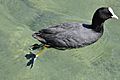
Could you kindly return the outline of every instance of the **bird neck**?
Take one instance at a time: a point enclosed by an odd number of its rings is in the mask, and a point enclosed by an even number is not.
[[[104,27],[103,29],[103,27],[105,20],[102,19],[98,17],[95,16],[97,15],[94,15],[92,21],[91,27],[94,31],[99,32],[103,32]]]

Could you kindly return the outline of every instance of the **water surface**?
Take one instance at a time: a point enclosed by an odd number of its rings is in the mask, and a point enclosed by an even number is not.
[[[120,29],[119,24],[120,26],[120,20],[116,20],[114,19],[106,21],[105,26],[105,30],[104,34],[100,40],[94,44],[84,48],[75,49],[62,51],[54,49],[47,49],[41,57],[39,57],[34,66],[31,70],[29,68],[25,67],[27,62],[24,56],[28,51],[28,47],[33,44],[39,42],[37,41],[31,37],[32,33],[39,30],[40,29],[45,28],[49,25],[52,25],[64,22],[80,22],[91,23],[91,19],[94,12],[97,8],[104,6],[109,6],[113,8],[115,13],[120,17],[120,1],[118,0],[0,0],[0,56],[0,76],[1,80],[119,80],[120,78],[120,45]]]

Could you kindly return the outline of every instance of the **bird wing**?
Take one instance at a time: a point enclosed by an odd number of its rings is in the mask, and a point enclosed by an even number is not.
[[[81,47],[91,43],[95,41],[96,39],[95,35],[96,36],[98,36],[94,34],[91,30],[92,29],[89,29],[82,27],[82,25],[78,23],[65,23],[63,24],[62,24],[54,26],[44,29],[40,30],[37,34],[34,35],[37,35],[36,39],[37,39],[41,42],[52,46],[53,47],[59,47],[72,48]]]
[[[67,30],[63,29],[61,33],[61,29],[59,32],[55,33],[47,34],[43,34],[44,36],[45,41],[46,39],[47,44],[52,46],[55,47],[60,47],[71,48],[69,47],[73,48],[71,47],[77,47],[79,46],[77,45],[82,46],[82,44],[84,41],[84,40],[80,34],[79,36],[79,30],[78,29],[74,29],[73,31],[73,29],[69,29]],[[58,27],[57,30],[58,32]]]
[[[57,25],[50,27],[49,27],[45,29],[40,30],[39,32],[42,33],[40,32],[48,34],[53,34],[66,31],[67,30],[71,29],[78,26],[78,25],[82,25],[78,23],[63,23],[58,25]]]

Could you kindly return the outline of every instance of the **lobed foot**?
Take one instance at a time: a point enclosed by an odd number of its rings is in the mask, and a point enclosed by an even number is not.
[[[27,63],[26,67],[27,66],[31,66],[29,67],[32,68],[35,60],[36,59],[36,55],[34,53],[30,52],[30,54],[27,54],[25,55],[26,59],[30,59]]]
[[[42,46],[38,44],[33,44],[35,45],[30,46],[29,50],[35,50],[40,48]]]

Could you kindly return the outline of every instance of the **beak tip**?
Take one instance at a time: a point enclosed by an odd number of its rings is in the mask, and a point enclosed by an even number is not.
[[[115,19],[120,19],[118,17]]]
[[[119,19],[117,16],[116,19]]]
[[[119,19],[118,16],[114,15],[113,17],[112,15],[112,18]]]

